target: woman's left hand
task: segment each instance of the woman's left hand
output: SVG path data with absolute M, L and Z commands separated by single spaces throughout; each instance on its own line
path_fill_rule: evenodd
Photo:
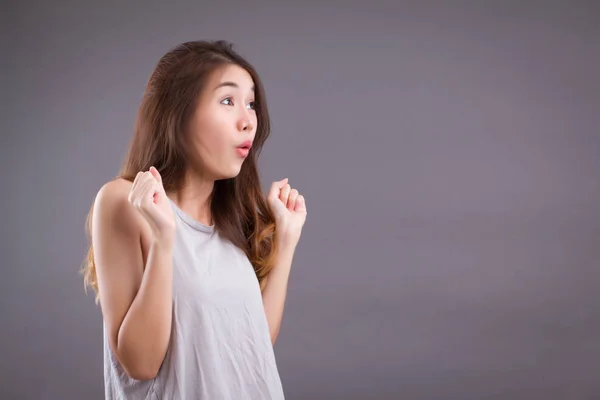
M 276 232 L 276 237 L 280 240 L 293 245 L 297 244 L 301 234 L 302 229 L 306 219 L 307 213 L 306 205 L 304 197 L 299 194 L 298 190 L 292 188 L 288 183 L 288 179 L 286 179 L 272 183 L 271 188 L 267 196 L 267 202 L 271 210 L 275 214 Z

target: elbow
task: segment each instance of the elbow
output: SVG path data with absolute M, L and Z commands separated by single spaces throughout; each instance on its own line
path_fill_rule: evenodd
M 141 360 L 137 360 L 134 363 L 133 360 L 119 360 L 120 363 L 125 373 L 132 379 L 140 381 L 145 381 L 154 379 L 158 374 L 160 367 L 155 366 L 148 360 L 143 361 Z
M 135 380 L 142 381 L 152 380 L 156 377 L 158 373 L 158 369 L 152 368 L 145 368 L 137 367 L 139 368 L 126 367 L 123 365 L 124 370 L 129 377 Z
M 132 341 L 129 336 L 124 336 L 122 329 L 118 338 L 113 343 L 114 353 L 125 374 L 132 379 L 140 381 L 147 381 L 156 378 L 163 363 L 166 353 L 167 343 L 161 346 L 154 342 Z
M 146 357 L 140 357 L 135 354 L 130 353 L 128 354 L 122 347 L 117 353 L 117 358 L 124 372 L 132 379 L 140 381 L 145 381 L 154 379 L 158 374 L 160 367 L 160 365 L 150 358 Z

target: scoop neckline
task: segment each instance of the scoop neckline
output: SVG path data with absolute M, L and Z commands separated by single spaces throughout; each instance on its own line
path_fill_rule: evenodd
M 184 211 L 170 198 L 168 198 L 171 204 L 173 209 L 176 213 L 186 224 L 195 229 L 199 231 L 210 233 L 214 232 L 214 224 L 210 226 L 202 223 L 191 216 Z

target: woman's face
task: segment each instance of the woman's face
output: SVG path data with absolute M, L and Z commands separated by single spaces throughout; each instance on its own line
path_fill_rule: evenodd
M 214 71 L 209 77 L 206 85 L 200 97 L 189 127 L 189 137 L 195 163 L 200 167 L 203 175 L 210 179 L 216 180 L 232 178 L 238 175 L 256 134 L 257 122 L 257 116 L 254 107 L 254 83 L 249 73 L 244 69 L 236 65 L 226 65 Z

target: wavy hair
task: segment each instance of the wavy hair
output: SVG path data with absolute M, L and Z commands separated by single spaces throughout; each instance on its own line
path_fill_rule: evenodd
M 117 178 L 123 178 L 133 182 L 138 171 L 146 171 L 152 166 L 156 167 L 161 175 L 166 192 L 181 188 L 188 163 L 184 149 L 184 134 L 209 76 L 215 69 L 228 64 L 235 64 L 246 70 L 252 77 L 255 87 L 255 105 L 258 123 L 254 143 L 236 178 L 215 181 L 210 205 L 215 230 L 245 252 L 253 266 L 262 290 L 267 276 L 273 267 L 276 250 L 274 217 L 267 204 L 261 188 L 257 164 L 259 154 L 270 132 L 270 123 L 263 85 L 255 69 L 233 49 L 233 44 L 223 41 L 193 41 L 180 44 L 172 48 L 159 60 L 148 81 L 138 112 L 132 140 L 124 162 Z M 89 242 L 89 250 L 82 269 L 86 290 L 89 285 L 98 293 L 94 252 L 91 238 L 93 202 L 85 223 Z

